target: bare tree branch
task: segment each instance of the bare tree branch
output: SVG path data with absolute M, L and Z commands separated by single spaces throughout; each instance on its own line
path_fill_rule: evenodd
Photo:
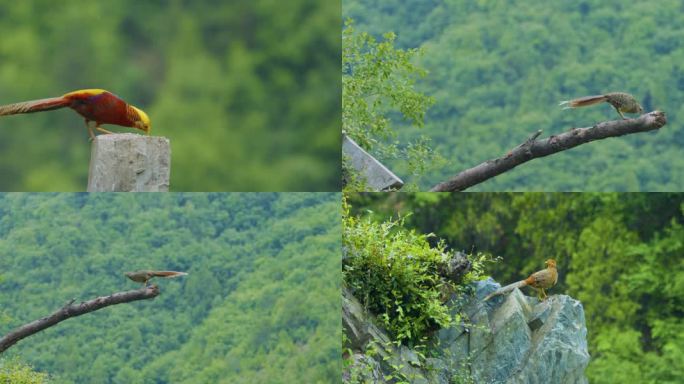
M 537 132 L 525 142 L 516 147 L 504 156 L 487 161 L 464 171 L 449 180 L 438 184 L 430 190 L 434 192 L 461 191 L 494 177 L 530 160 L 554 154 L 592 141 L 635 133 L 656 130 L 664 126 L 667 122 L 665 113 L 661 111 L 655 111 L 643 115 L 635 119 L 620 120 L 603 122 L 589 128 L 574 128 L 561 134 L 552 136 L 546 139 L 536 140 L 541 132 Z
M 23 325 L 11 331 L 0 339 L 0 354 L 24 338 L 34 334 L 54 325 L 69 318 L 78 316 L 101 309 L 108 306 L 118 304 L 140 300 L 151 299 L 159 295 L 159 291 L 156 285 L 152 285 L 141 289 L 122 292 L 117 292 L 111 295 L 107 296 L 98 297 L 94 299 L 76 304 L 72 304 L 75 300 L 73 299 L 60 309 L 54 312 L 48 316 Z

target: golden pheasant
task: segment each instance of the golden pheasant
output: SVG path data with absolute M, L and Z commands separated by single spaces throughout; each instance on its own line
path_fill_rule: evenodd
M 554 259 L 550 259 L 545 262 L 547 267 L 546 269 L 538 271 L 532 274 L 526 279 L 508 285 L 498 289 L 484 298 L 484 302 L 495 296 L 505 294 L 517 288 L 521 288 L 525 286 L 529 286 L 540 290 L 540 296 L 546 297 L 545 289 L 552 287 L 557 283 L 558 273 L 557 274 L 556 262 Z
M 140 129 L 149 135 L 151 130 L 151 121 L 145 112 L 131 105 L 112 93 L 101 89 L 85 89 L 68 93 L 59 97 L 36 100 L 0 106 L 0 116 L 45 111 L 68 107 L 72 109 L 85 118 L 85 123 L 92 140 L 95 136 L 93 129 L 90 125 L 91 121 L 95 122 L 94 128 L 101 132 L 113 133 L 100 127 L 103 124 L 111 124 Z
M 589 96 L 567 101 L 563 101 L 558 105 L 566 107 L 563 109 L 582 107 L 592 105 L 603 102 L 606 102 L 613 106 L 620 116 L 625 119 L 623 112 L 628 113 L 639 113 L 643 112 L 643 109 L 633 96 L 629 94 L 620 92 L 615 92 L 602 95 Z
M 161 277 L 168 278 L 187 275 L 187 272 L 167 271 L 159 271 L 143 270 L 132 272 L 125 272 L 125 275 L 130 279 L 136 282 L 143 283 L 146 287 L 148 281 L 154 277 Z

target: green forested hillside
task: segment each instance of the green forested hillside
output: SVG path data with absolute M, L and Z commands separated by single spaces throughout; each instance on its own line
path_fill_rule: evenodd
M 587 0 L 568 2 L 514 0 L 504 1 L 428 0 L 397 1 L 344 0 L 342 16 L 354 18 L 357 30 L 380 36 L 387 31 L 396 32 L 399 47 L 421 47 L 426 52 L 418 63 L 430 72 L 419 84 L 418 89 L 437 100 L 428 111 L 424 130 L 419 131 L 398 120 L 399 137 L 404 143 L 423 134 L 431 138 L 434 146 L 448 163 L 420 179 L 420 189 L 426 189 L 460 171 L 507 152 L 540 128 L 546 137 L 572 128 L 593 126 L 596 122 L 620 118 L 610 106 L 604 105 L 574 110 L 562 110 L 557 103 L 571 98 L 613 91 L 625 91 L 635 95 L 647 111 L 658 109 L 667 112 L 668 124 L 658 132 L 638 134 L 589 144 L 548 158 L 538 159 L 478 186 L 473 190 L 620 191 L 679 191 L 684 189 L 684 158 L 680 155 L 684 142 L 684 127 L 680 121 L 684 112 L 684 32 L 681 28 L 684 18 L 681 1 L 636 2 Z M 402 161 L 395 161 L 388 164 L 403 177 L 410 179 Z
M 567 294 L 581 301 L 585 311 L 591 360 L 586 372 L 590 383 L 682 383 L 684 377 L 684 283 L 684 194 L 654 194 L 577 193 L 573 194 L 509 193 L 447 194 L 425 193 L 415 194 L 398 193 L 355 195 L 348 199 L 355 213 L 372 211 L 378 221 L 400 214 L 413 213 L 405 219 L 406 226 L 422 233 L 434 233 L 433 242 L 444 239 L 449 249 L 489 253 L 503 258 L 491 271 L 492 276 L 501 283 L 517 281 L 540 269 L 545 259 L 552 258 L 558 261 L 559 283 L 549 290 L 550 294 Z
M 340 138 L 340 1 L 293 0 L 286 2 L 260 0 L 243 2 L 212 0 L 188 1 L 147 1 L 27 0 L 2 4 L 0 13 L 0 105 L 61 95 L 74 89 L 105 88 L 146 111 L 152 120 L 152 134 L 170 138 L 172 146 L 171 189 L 177 191 L 339 191 Z M 0 118 L 0 191 L 85 191 L 90 151 L 87 132 L 82 118 L 69 109 Z M 128 128 L 107 126 L 116 132 L 133 132 Z
M 56 310 L 73 298 L 79 301 L 141 287 L 124 276 L 122 272 L 140 269 L 166 269 L 188 271 L 188 277 L 157 281 L 162 294 L 155 299 L 114 306 L 64 322 L 19 342 L 1 356 L 5 360 L 15 357 L 52 376 L 55 383 L 237 383 L 334 382 L 341 372 L 339 356 L 340 228 L 340 194 L 284 194 L 6 194 L 0 196 L 0 334 Z

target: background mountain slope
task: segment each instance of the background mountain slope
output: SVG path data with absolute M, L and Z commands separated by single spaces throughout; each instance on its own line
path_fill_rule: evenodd
M 309 382 L 328 382 L 339 377 L 340 245 L 339 194 L 173 194 L 169 195 L 69 194 L 0 194 L 0 320 L 0 333 L 48 314 L 72 298 L 83 300 L 141 286 L 125 278 L 122 272 L 139 269 L 168 269 L 188 271 L 188 277 L 157 281 L 162 293 L 154 300 L 118 305 L 67 321 L 17 343 L 3 358 L 16 357 L 56 377 L 56 383 L 116 383 L 277 382 L 299 379 Z

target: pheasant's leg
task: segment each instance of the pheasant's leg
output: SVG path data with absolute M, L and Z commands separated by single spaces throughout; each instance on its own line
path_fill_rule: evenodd
M 93 141 L 95 139 L 95 135 L 93 130 L 89 123 L 91 122 L 87 119 L 85 119 L 85 123 L 88 130 L 89 135 L 90 139 L 90 141 Z
M 536 294 L 539 299 L 540 297 L 540 290 L 537 288 L 531 285 L 528 285 L 529 287 L 533 289 L 535 294 Z
M 103 128 L 98 125 L 97 127 L 96 125 L 96 128 L 97 130 L 106 134 L 112 134 L 114 133 L 110 131 Z

